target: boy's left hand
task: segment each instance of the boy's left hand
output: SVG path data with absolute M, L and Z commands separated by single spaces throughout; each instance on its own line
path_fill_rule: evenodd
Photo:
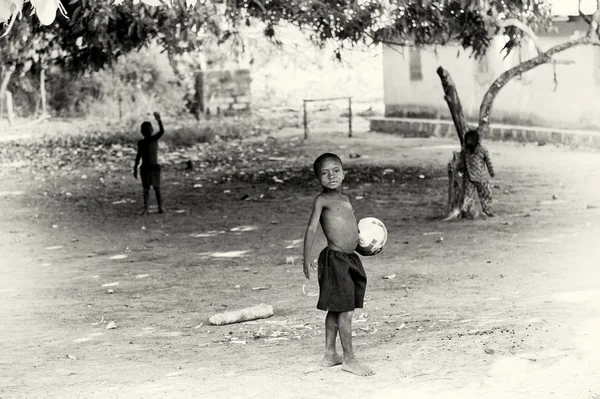
M 161 119 L 159 112 L 154 112 L 153 114 L 156 119 L 159 120 Z
M 357 247 L 355 250 L 359 255 L 366 256 L 374 256 L 380 253 L 383 249 L 383 247 L 382 247 L 378 249 L 373 252 L 367 252 L 362 249 L 358 246 Z
M 315 272 L 317 269 L 313 262 L 305 260 L 304 259 L 303 266 L 303 270 L 306 278 L 309 279 L 310 279 L 310 269 L 313 269 Z

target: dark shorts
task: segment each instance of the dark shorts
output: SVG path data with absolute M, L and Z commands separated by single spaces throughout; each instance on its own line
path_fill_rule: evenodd
M 147 187 L 151 186 L 156 187 L 160 187 L 160 165 L 155 165 L 151 166 L 142 166 L 140 169 L 140 174 L 143 187 Z
M 354 253 L 351 254 L 338 251 L 326 247 L 319 255 L 318 264 L 318 278 L 320 290 L 319 298 L 317 308 L 324 311 L 343 312 L 351 311 L 357 308 L 362 308 L 366 289 L 367 278 L 361 261 L 358 255 Z

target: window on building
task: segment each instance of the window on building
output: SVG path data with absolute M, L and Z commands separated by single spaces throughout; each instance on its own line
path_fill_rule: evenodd
M 421 52 L 419 47 L 415 47 L 411 46 L 409 49 L 410 77 L 410 81 L 422 81 L 423 79 L 421 57 Z

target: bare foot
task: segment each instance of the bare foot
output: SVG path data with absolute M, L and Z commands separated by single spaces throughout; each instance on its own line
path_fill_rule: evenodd
M 139 215 L 147 215 L 149 214 L 149 210 L 148 209 L 144 209 Z
M 355 359 L 351 360 L 347 360 L 342 363 L 342 369 L 351 373 L 361 376 L 370 376 L 375 374 L 373 370 L 368 367 L 361 364 Z
M 489 211 L 490 212 L 485 212 L 485 216 L 486 215 L 489 217 L 494 217 L 496 216 L 493 212 Z
M 324 367 L 332 367 L 343 363 L 343 358 L 339 355 L 336 353 L 332 354 L 327 354 L 325 355 L 321 365 Z

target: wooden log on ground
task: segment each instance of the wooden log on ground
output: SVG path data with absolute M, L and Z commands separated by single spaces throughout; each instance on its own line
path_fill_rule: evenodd
M 273 314 L 273 309 L 271 305 L 263 304 L 228 312 L 217 314 L 209 318 L 210 323 L 214 325 L 223 325 L 271 317 Z

